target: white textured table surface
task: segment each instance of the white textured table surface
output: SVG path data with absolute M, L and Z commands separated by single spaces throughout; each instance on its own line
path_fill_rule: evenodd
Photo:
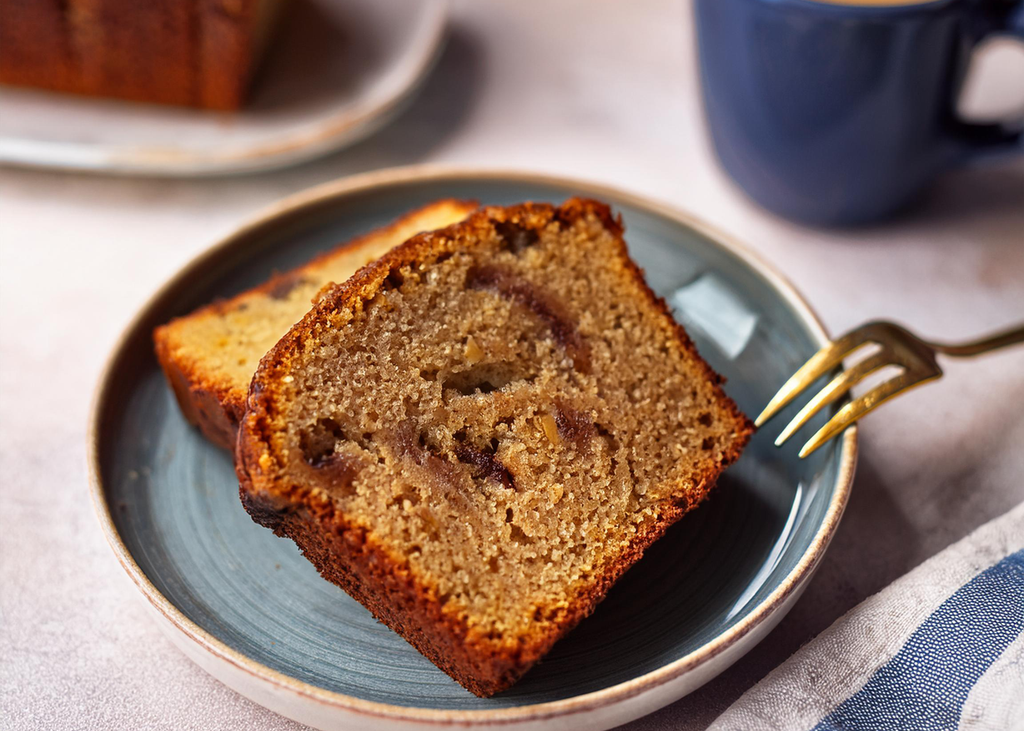
M 175 270 L 256 210 L 284 195 L 339 176 L 382 167 L 422 162 L 511 167 L 588 177 L 651 195 L 690 210 L 749 244 L 789 276 L 835 333 L 873 317 L 895 318 L 930 336 L 953 340 L 1024 319 L 1024 166 L 1020 161 L 951 174 L 940 180 L 922 204 L 895 223 L 843 233 L 808 230 L 774 218 L 745 200 L 714 164 L 700 119 L 688 5 L 678 2 L 546 2 L 540 17 L 513 0 L 455 5 L 451 43 L 423 94 L 395 124 L 353 149 L 302 167 L 249 178 L 194 181 L 133 180 L 10 170 L 0 171 L 0 677 L 0 727 L 16 729 L 204 728 L 290 729 L 296 726 L 237 695 L 196 668 L 160 634 L 102 538 L 88 499 L 84 444 L 88 403 L 105 357 L 133 313 Z M 802 599 L 770 637 L 725 674 L 682 701 L 631 725 L 631 729 L 702 728 L 753 683 L 849 608 L 958 538 L 1024 499 L 1024 349 L 968 363 L 950 363 L 944 380 L 885 407 L 864 422 L 861 460 L 848 512 L 822 567 Z M 1021 61 L 1008 50 L 979 92 L 1003 101 L 1024 78 Z

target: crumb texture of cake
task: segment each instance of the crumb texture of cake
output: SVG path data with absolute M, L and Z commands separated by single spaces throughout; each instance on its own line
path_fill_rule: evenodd
M 129 100 L 227 110 L 239 109 L 244 100 L 247 86 L 277 16 L 280 0 L 29 0 L 0 0 L 0 83 Z
M 324 576 L 343 587 L 467 689 L 484 697 L 509 687 L 602 599 L 614 582 L 668 526 L 703 499 L 721 471 L 738 457 L 753 428 L 720 388 L 720 378 L 710 370 L 627 254 L 620 224 L 603 204 L 575 198 L 558 207 L 539 204 L 483 209 L 459 225 L 415 238 L 332 291 L 263 359 L 252 386 L 236 454 L 243 503 L 256 520 L 293 539 Z
M 297 269 L 277 275 L 261 285 L 225 301 L 214 303 L 156 329 L 154 338 L 158 359 L 185 416 L 215 443 L 229 449 L 233 448 L 249 385 L 260 360 L 299 319 L 311 309 L 315 297 L 327 284 L 344 282 L 360 268 L 382 256 L 415 234 L 446 226 L 463 219 L 478 207 L 474 201 L 440 200 L 410 212 L 393 223 L 340 246 Z

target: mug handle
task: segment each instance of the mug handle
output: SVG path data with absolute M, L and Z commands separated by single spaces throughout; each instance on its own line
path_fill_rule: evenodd
M 957 156 L 960 160 L 1017 153 L 1024 153 L 1024 119 L 992 123 L 971 123 L 959 119 L 954 122 L 952 132 L 957 144 Z M 987 8 L 988 12 L 976 10 L 979 14 L 977 30 L 970 42 L 974 47 L 989 36 L 1007 36 L 1024 41 L 1024 0 L 1017 0 L 1013 2 L 1003 2 L 1001 8 Z

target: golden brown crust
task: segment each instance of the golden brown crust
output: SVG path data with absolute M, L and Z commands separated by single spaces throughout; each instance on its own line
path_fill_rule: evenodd
M 446 206 L 470 210 L 477 207 L 477 201 L 443 199 L 406 214 L 387 225 L 348 241 L 315 257 L 305 264 L 290 271 L 275 274 L 262 284 L 228 299 L 217 301 L 199 308 L 188 315 L 173 320 L 155 329 L 153 336 L 157 358 L 185 417 L 215 444 L 227 449 L 234 449 L 238 426 L 246 408 L 246 393 L 244 389 L 236 389 L 214 379 L 192 359 L 174 347 L 174 329 L 185 320 L 211 315 L 217 315 L 234 309 L 255 295 L 271 296 L 320 267 L 325 261 L 343 252 L 350 253 L 362 247 L 371 246 L 383 236 L 390 236 L 429 209 Z
M 270 4 L 261 0 L 146 0 L 62 0 L 1 0 L 0 5 L 0 83 L 36 87 L 62 92 L 233 111 L 241 106 L 258 51 L 255 35 L 264 24 L 260 16 Z
M 262 6 L 268 4 L 260 0 L 195 0 L 199 18 L 197 47 L 198 63 L 197 104 L 210 109 L 231 110 L 238 109 L 242 105 L 259 50 L 256 34 L 261 21 L 257 16 Z
M 61 90 L 70 88 L 74 83 L 76 74 L 66 32 L 62 4 L 57 0 L 0 0 L 0 83 L 13 85 L 38 87 Z
M 179 105 L 190 105 L 195 103 L 194 32 L 195 15 L 193 5 L 176 0 L 148 0 L 142 4 L 135 0 L 67 0 L 67 26 L 81 81 L 79 92 L 132 100 Z
M 411 265 L 426 265 L 452 249 L 454 237 L 471 238 L 491 232 L 494 221 L 514 220 L 536 228 L 557 220 L 567 223 L 593 215 L 617 238 L 628 272 L 635 278 L 651 304 L 664 318 L 680 348 L 701 364 L 709 381 L 716 384 L 722 381 L 700 358 L 681 326 L 673 319 L 664 301 L 651 291 L 627 253 L 620 222 L 603 203 L 574 198 L 558 208 L 544 204 L 528 204 L 507 208 L 485 208 L 455 226 L 415 237 L 322 296 L 317 305 L 264 357 L 254 378 L 236 450 L 236 466 L 243 504 L 256 521 L 295 541 L 324 577 L 340 586 L 467 689 L 484 697 L 508 688 L 601 601 L 613 584 L 667 528 L 704 498 L 722 469 L 738 457 L 753 431 L 753 425 L 723 393 L 721 399 L 731 413 L 736 439 L 716 467 L 697 477 L 695 490 L 683 491 L 661 504 L 657 519 L 640 528 L 628 548 L 602 569 L 597 578 L 569 602 L 569 608 L 558 609 L 533 633 L 514 642 L 474 634 L 461 617 L 442 611 L 431 588 L 411 574 L 405 559 L 390 555 L 329 505 L 328 499 L 281 478 L 281 456 L 276 454 L 270 433 L 275 385 L 298 354 L 303 342 L 315 340 L 334 314 L 357 311 L 376 294 L 392 271 Z M 343 538 L 354 531 L 358 539 Z
M 180 408 L 187 421 L 198 428 L 215 445 L 229 450 L 234 448 L 239 423 L 244 413 L 244 402 L 234 397 L 231 391 L 211 382 L 186 359 L 176 357 L 169 346 L 169 339 L 164 325 L 154 331 L 155 352 L 159 363 L 174 393 Z

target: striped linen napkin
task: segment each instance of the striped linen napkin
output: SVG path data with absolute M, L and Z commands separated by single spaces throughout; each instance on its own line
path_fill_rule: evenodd
M 1024 731 L 1024 507 L 1023 503 L 932 558 L 850 611 L 741 697 L 712 724 L 709 731 L 813 730 L 824 731 L 967 729 L 974 731 Z

